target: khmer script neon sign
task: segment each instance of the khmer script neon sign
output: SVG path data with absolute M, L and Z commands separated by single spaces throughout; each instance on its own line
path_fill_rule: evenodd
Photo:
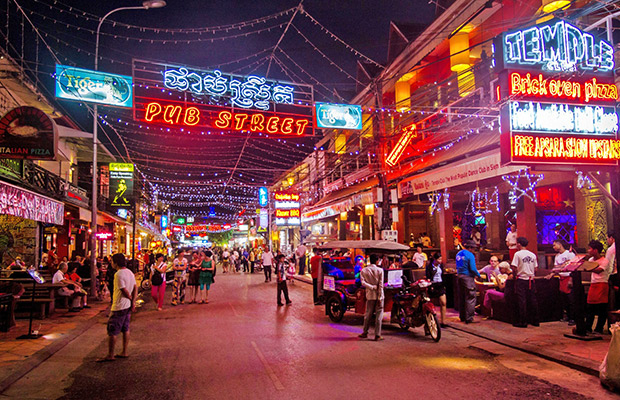
M 555 19 L 543 24 L 520 30 L 506 33 L 501 36 L 501 43 L 495 41 L 496 61 L 500 70 L 509 67 L 515 67 L 519 66 L 546 71 L 562 72 L 577 71 L 603 73 L 610 73 L 614 68 L 614 53 L 613 46 L 606 41 L 597 39 L 592 35 L 564 21 Z
M 294 87 L 270 81 L 263 77 L 253 75 L 244 77 L 239 77 L 232 75 L 227 76 L 218 70 L 206 71 L 193 70 L 183 67 L 165 69 L 164 74 L 164 86 L 169 89 L 189 92 L 193 94 L 218 98 L 229 97 L 232 106 L 249 109 L 254 108 L 262 110 L 269 110 L 270 103 L 287 104 L 294 104 Z

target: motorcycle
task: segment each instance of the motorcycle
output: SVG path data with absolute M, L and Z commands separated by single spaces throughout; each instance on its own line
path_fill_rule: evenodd
M 406 330 L 424 325 L 425 334 L 430 336 L 436 343 L 441 339 L 441 328 L 437 318 L 434 304 L 432 303 L 428 294 L 428 289 L 432 284 L 429 280 L 421 279 L 410 285 L 404 276 L 403 278 L 403 285 L 399 293 L 395 294 L 393 298 L 393 305 L 391 315 L 391 322 L 396 323 L 401 329 Z

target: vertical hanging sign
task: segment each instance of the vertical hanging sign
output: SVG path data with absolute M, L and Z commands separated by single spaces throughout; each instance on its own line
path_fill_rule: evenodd
M 133 191 L 134 187 L 133 177 L 134 169 L 134 165 L 125 163 L 109 163 L 110 179 L 110 190 L 109 205 L 112 207 L 122 207 L 126 208 L 132 206 L 134 202 L 134 195 Z

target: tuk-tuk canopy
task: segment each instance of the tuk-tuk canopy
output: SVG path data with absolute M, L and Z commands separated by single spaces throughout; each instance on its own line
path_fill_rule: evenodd
M 406 251 L 410 249 L 409 246 L 392 241 L 376 240 L 347 240 L 343 241 L 331 241 L 317 247 L 320 249 L 352 249 L 386 251 Z

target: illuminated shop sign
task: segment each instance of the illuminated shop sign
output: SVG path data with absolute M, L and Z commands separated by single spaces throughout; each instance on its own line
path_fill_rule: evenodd
M 22 106 L 11 109 L 0 120 L 0 159 L 8 158 L 13 159 L 55 160 L 58 144 L 58 130 L 56 125 L 50 117 L 41 110 L 33 107 L 26 106 Z
M 535 74 L 518 72 L 510 73 L 506 84 L 509 88 L 509 95 L 513 98 L 541 98 L 563 100 L 573 100 L 586 103 L 595 102 L 614 102 L 618 100 L 618 88 L 610 78 L 610 82 L 603 82 L 595 77 L 584 81 L 576 81 L 575 78 L 565 79 L 542 73 Z
M 418 133 L 416 129 L 416 125 L 412 124 L 404 129 L 402 134 L 395 146 L 390 153 L 386 159 L 386 164 L 391 167 L 394 167 L 398 162 L 402 156 L 406 147 L 407 147 L 413 138 L 417 137 Z
M 97 232 L 96 234 L 96 238 L 99 240 L 113 240 L 114 238 L 114 233 L 108 232 Z
M 210 71 L 202 71 L 180 67 L 178 68 L 171 68 L 164 71 L 164 84 L 166 88 L 182 91 L 187 91 L 197 95 L 204 95 L 217 98 L 228 95 L 233 106 L 244 108 L 256 108 L 262 110 L 269 110 L 270 102 L 284 104 L 294 104 L 294 87 L 267 80 L 263 77 L 255 76 L 240 77 L 235 75 L 225 74 L 218 70 Z
M 316 103 L 316 123 L 318 128 L 334 128 L 341 129 L 362 130 L 362 108 L 358 105 L 339 104 L 321 103 Z
M 546 163 L 569 162 L 603 165 L 615 165 L 620 157 L 620 141 L 614 138 L 606 139 L 587 137 L 578 138 L 572 137 L 542 136 L 516 134 L 512 136 L 511 153 L 511 161 Z
M 109 163 L 109 189 L 110 193 L 109 200 L 109 205 L 112 207 L 129 207 L 133 205 L 134 199 L 134 187 L 133 183 L 134 165 L 129 163 Z
M 113 74 L 61 65 L 56 65 L 56 72 L 55 76 L 56 80 L 56 97 L 64 99 L 81 101 L 121 107 L 132 107 L 132 97 L 133 81 L 132 77 L 128 76 Z
M 260 76 L 239 76 L 218 71 L 204 71 L 197 69 L 134 60 L 134 119 L 143 122 L 177 128 L 186 132 L 200 131 L 204 134 L 224 132 L 255 133 L 257 137 L 273 135 L 282 136 L 309 136 L 314 134 L 314 122 L 313 87 L 309 85 L 270 81 Z
M 161 220 L 161 227 L 162 229 L 166 229 L 168 226 L 168 216 L 166 215 L 162 215 Z
M 259 187 L 258 193 L 259 199 L 259 206 L 262 207 L 266 207 L 268 204 L 268 199 L 269 201 L 268 195 L 268 191 L 267 187 Z
M 569 132 L 577 134 L 614 135 L 618 129 L 618 118 L 615 107 L 595 106 L 550 103 L 528 102 L 510 101 L 507 106 L 509 113 L 510 127 L 511 131 L 539 132 L 552 133 L 564 133 Z
M 274 192 L 275 214 L 275 224 L 278 226 L 298 226 L 301 224 L 300 197 L 299 193 L 281 192 Z
M 574 71 L 604 73 L 611 73 L 614 68 L 614 53 L 613 48 L 607 41 L 596 39 L 592 34 L 584 32 L 578 28 L 564 21 L 555 19 L 529 28 L 504 33 L 494 44 L 496 66 L 501 70 L 505 68 L 519 66 L 534 70 L 562 72 Z
M 0 214 L 5 214 L 50 224 L 59 225 L 63 225 L 64 221 L 64 203 L 34 193 L 0 181 Z
M 234 228 L 235 226 L 228 224 L 208 224 L 204 225 L 198 225 L 186 226 L 185 229 L 186 234 L 190 235 L 193 234 L 198 234 L 210 232 L 221 232 L 228 231 Z

